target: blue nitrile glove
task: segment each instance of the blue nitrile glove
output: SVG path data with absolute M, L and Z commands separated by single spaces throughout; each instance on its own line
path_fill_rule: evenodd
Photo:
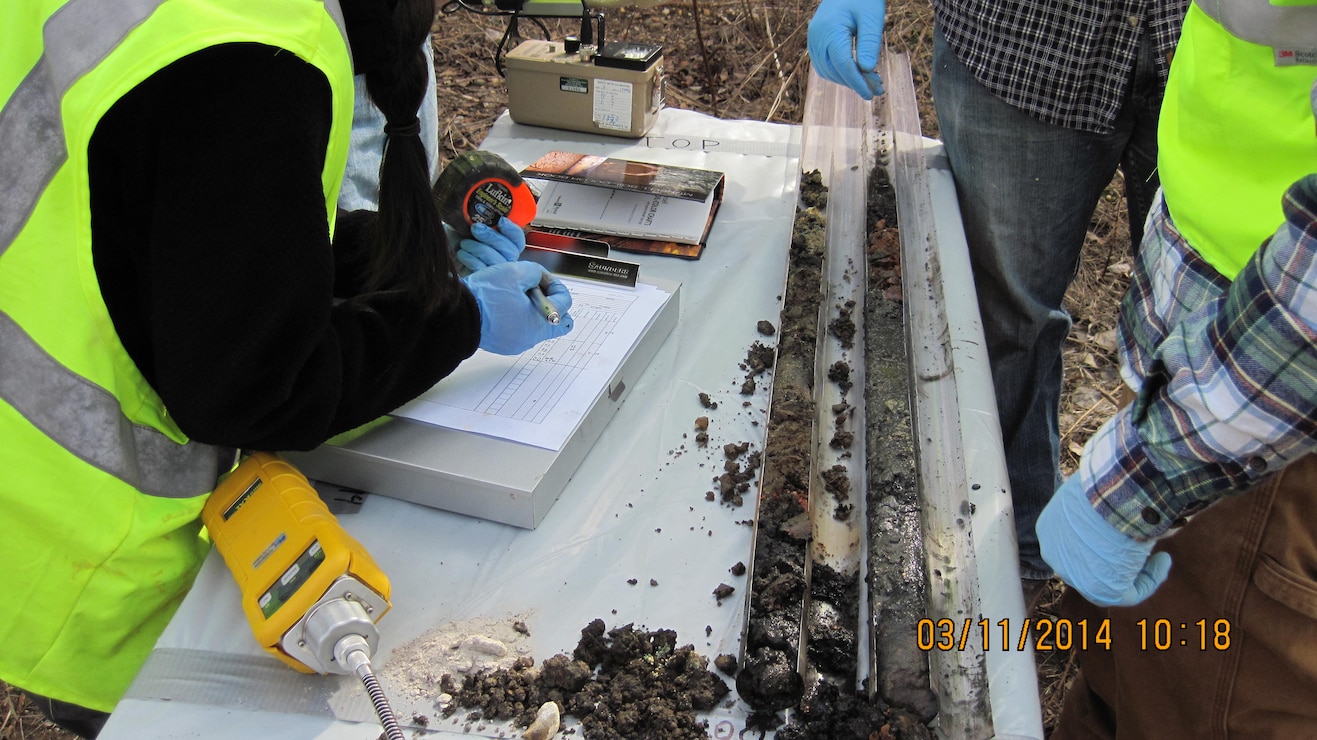
M 1035 527 L 1039 540 L 1042 557 L 1068 585 L 1076 589 L 1090 602 L 1099 606 L 1131 606 L 1146 599 L 1167 579 L 1171 563 L 1170 555 L 1164 552 L 1152 554 L 1153 541 L 1138 541 L 1117 530 L 1094 509 L 1079 481 L 1079 475 L 1072 475 L 1059 488 L 1040 514 Z
M 539 264 L 525 261 L 512 261 L 486 267 L 463 278 L 463 282 L 476 298 L 481 313 L 481 331 L 480 348 L 500 355 L 517 355 L 543 341 L 564 336 L 572 330 L 574 323 L 568 312 L 572 304 L 572 298 L 565 284 L 553 277 Z M 547 298 L 560 314 L 560 323 L 553 324 L 528 295 L 528 290 L 540 285 Z
M 526 237 L 523 229 L 506 217 L 501 217 L 496 230 L 488 225 L 478 222 L 471 226 L 471 238 L 462 238 L 454 256 L 458 263 L 469 272 L 475 272 L 485 267 L 518 260 L 526 244 Z
M 883 93 L 882 79 L 874 70 L 878 62 L 885 20 L 885 0 L 822 0 L 808 24 L 808 49 L 813 67 L 823 79 L 849 87 L 866 100 Z

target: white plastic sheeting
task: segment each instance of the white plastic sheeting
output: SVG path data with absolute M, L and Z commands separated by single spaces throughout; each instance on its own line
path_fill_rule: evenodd
M 676 631 L 679 641 L 710 657 L 739 651 L 746 581 L 728 572 L 737 561 L 749 562 L 754 504 L 733 508 L 704 500 L 723 468 L 722 444 L 747 442 L 760 451 L 766 430 L 767 382 L 750 397 L 740 396 L 747 350 L 755 341 L 775 342 L 756 331 L 758 320 L 778 322 L 796 197 L 800 128 L 785 125 L 720 120 L 686 111 L 666 110 L 651 134 L 639 142 L 516 125 L 503 116 L 482 145 L 520 168 L 555 148 L 722 170 L 728 174 L 725 197 L 701 260 L 618 254 L 641 264 L 641 274 L 682 282 L 681 319 L 541 524 L 530 531 L 378 497 L 369 498 L 359 513 L 339 517 L 344 526 L 367 547 L 393 582 L 392 611 L 380 621 L 381 647 L 373 662 L 379 672 L 387 667 L 390 651 L 436 626 L 479 616 L 524 617 L 537 660 L 572 650 L 589 621 Z M 102 738 L 342 737 L 374 740 L 381 732 L 359 683 L 348 677 L 298 675 L 258 650 L 238 605 L 238 590 L 219 558 L 212 555 L 129 696 L 114 713 Z M 694 421 L 709 416 L 709 446 L 696 446 Z M 748 709 L 734 704 L 714 714 L 734 719 L 739 732 Z M 466 736 L 461 725 L 431 720 L 430 729 Z M 738 590 L 719 605 L 712 592 L 724 582 Z M 700 392 L 720 404 L 713 410 L 701 406 Z M 491 723 L 484 734 L 495 736 L 508 728 Z
M 538 529 L 526 530 L 373 496 L 356 513 L 339 516 L 345 527 L 367 547 L 393 582 L 392 611 L 383 618 L 376 671 L 386 671 L 391 651 L 437 626 L 478 617 L 524 619 L 532 652 L 538 660 L 574 649 L 581 629 L 598 617 L 610 628 L 632 623 L 642 629 L 670 629 L 704 655 L 739 654 L 746 582 L 728 569 L 750 559 L 752 503 L 736 509 L 704 499 L 723 467 L 722 444 L 746 442 L 761 451 L 765 435 L 768 383 L 748 397 L 740 395 L 746 352 L 755 341 L 773 342 L 755 331 L 758 320 L 775 322 L 780 311 L 799 171 L 800 127 L 718 119 L 686 111 L 666 110 L 650 135 L 636 142 L 512 124 L 505 114 L 482 145 L 521 167 L 554 148 L 724 170 L 728 176 L 726 196 L 704 255 L 699 261 L 626 254 L 648 275 L 682 282 L 681 320 Z M 238 604 L 238 590 L 219 557 L 212 554 L 132 690 L 115 711 L 101 737 L 107 740 L 166 738 L 335 738 L 373 740 L 381 733 L 365 693 L 353 677 L 297 675 L 258 649 Z M 996 420 L 964 251 L 953 187 L 931 144 L 930 187 L 942 242 L 961 255 L 944 257 L 947 309 L 951 318 L 970 481 L 976 486 L 973 522 L 984 617 L 1023 622 L 1013 531 Z M 995 732 L 1001 737 L 1042 737 L 1030 653 L 987 653 Z M 749 710 L 733 694 L 708 717 L 713 737 L 728 738 L 741 730 Z M 431 719 L 428 730 L 432 737 L 507 737 L 511 730 L 494 722 L 468 732 L 460 722 Z M 698 416 L 710 417 L 708 448 L 697 447 L 693 425 Z M 738 590 L 719 604 L 712 591 L 725 582 Z M 416 707 L 394 700 L 404 725 Z M 718 403 L 717 410 L 701 406 L 700 392 Z
M 1000 430 L 979 313 L 952 178 L 939 142 L 924 140 L 942 280 L 960 428 L 960 440 L 969 499 L 973 505 L 970 522 L 980 613 L 972 618 L 971 639 L 982 640 L 980 620 L 986 620 L 990 628 L 983 652 L 993 738 L 1043 738 L 1038 686 L 1031 639 L 1025 639 L 1023 651 L 1019 649 L 1026 616 L 1019 577 L 1017 546 Z M 958 639 L 964 628 L 964 616 L 954 620 Z

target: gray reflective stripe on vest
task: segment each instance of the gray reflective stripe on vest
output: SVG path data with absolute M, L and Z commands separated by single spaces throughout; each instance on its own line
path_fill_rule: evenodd
M 43 54 L 0 112 L 0 171 L 5 173 L 4 181 L 0 183 L 0 257 L 5 253 L 23 227 L 46 187 L 68 157 L 60 113 L 60 101 L 71 86 L 110 53 L 127 33 L 151 15 L 164 0 L 125 0 L 110 4 L 102 0 L 72 0 L 47 19 L 44 35 L 48 42 L 59 44 L 59 55 Z
M 1258 45 L 1286 49 L 1305 48 L 1310 49 L 1317 45 L 1317 6 L 1277 6 L 1266 0 L 1197 0 L 1198 7 L 1238 38 Z
M 24 416 L 26 420 L 84 462 L 127 483 L 144 494 L 169 498 L 193 497 L 211 491 L 222 466 L 232 462 L 233 450 L 194 442 L 180 445 L 156 430 L 132 423 L 123 415 L 118 401 L 111 393 L 68 371 L 46 352 L 5 312 L 0 313 L 0 397 Z
M 43 54 L 0 112 L 0 193 L 0 257 L 5 253 L 25 224 L 45 188 L 66 160 L 67 153 L 60 113 L 60 101 L 71 86 L 112 52 L 130 31 L 149 17 L 166 0 L 72 0 L 47 19 L 44 36 L 49 45 L 58 45 L 58 54 Z M 325 6 L 347 43 L 347 35 L 338 0 L 326 0 Z

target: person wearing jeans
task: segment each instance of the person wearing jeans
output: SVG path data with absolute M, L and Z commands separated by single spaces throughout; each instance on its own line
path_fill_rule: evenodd
M 935 32 L 932 83 L 939 124 L 954 174 L 990 360 L 1017 527 L 1021 574 L 1025 580 L 1048 579 L 1053 573 L 1039 554 L 1034 522 L 1060 482 L 1058 417 L 1062 383 L 1062 350 L 1072 322 L 1062 302 L 1078 267 L 1081 251 L 1097 202 L 1119 166 L 1124 173 L 1131 233 L 1139 234 L 1156 188 L 1156 124 L 1162 89 L 1150 37 L 1143 36 L 1122 104 L 1109 132 L 1098 132 L 1049 124 L 993 94 L 962 64 L 939 27 Z

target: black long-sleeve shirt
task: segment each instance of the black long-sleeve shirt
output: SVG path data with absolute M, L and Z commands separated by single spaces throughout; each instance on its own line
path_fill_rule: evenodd
M 394 409 L 430 387 L 476 350 L 481 321 L 474 299 L 466 291 L 454 307 L 429 317 L 398 293 L 361 293 L 353 268 L 368 247 L 364 236 L 373 213 L 343 214 L 331 246 L 321 174 L 331 123 L 330 90 L 324 75 L 292 54 L 258 44 L 229 44 L 195 53 L 163 69 L 118 101 L 100 121 L 90 145 L 89 160 L 94 263 L 104 299 L 124 347 L 186 435 L 203 442 L 254 449 L 305 449 Z

